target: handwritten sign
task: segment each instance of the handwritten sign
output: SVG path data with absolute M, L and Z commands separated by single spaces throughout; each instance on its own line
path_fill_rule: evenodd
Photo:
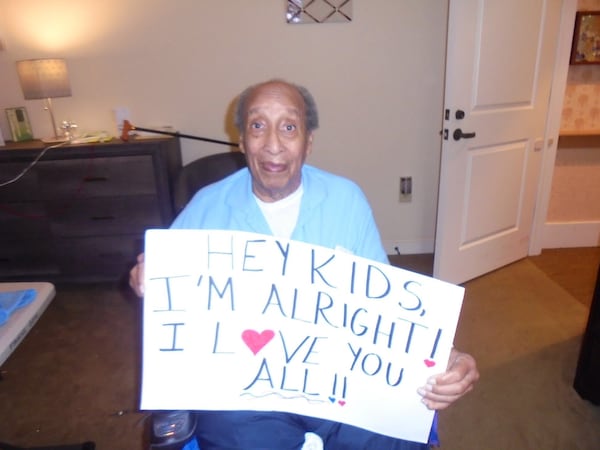
M 427 442 L 434 414 L 425 407 L 416 391 L 432 375 L 445 371 L 463 298 L 463 288 L 390 266 L 327 248 L 245 232 L 193 230 L 151 230 L 146 233 L 142 390 L 141 407 L 148 410 L 167 410 L 172 409 L 285 411 L 342 422 L 394 437 L 420 442 Z

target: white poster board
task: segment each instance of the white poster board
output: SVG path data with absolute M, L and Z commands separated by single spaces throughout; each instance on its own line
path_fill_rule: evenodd
M 434 414 L 423 405 L 417 391 L 431 375 L 445 371 L 464 295 L 463 288 L 387 265 L 322 247 L 245 232 L 190 230 L 151 230 L 146 233 L 145 252 L 145 286 L 141 409 L 147 410 L 240 410 L 285 411 L 342 422 L 394 437 L 420 442 L 427 442 Z

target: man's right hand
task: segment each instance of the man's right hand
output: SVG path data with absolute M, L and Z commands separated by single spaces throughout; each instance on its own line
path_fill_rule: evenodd
M 143 297 L 144 293 L 144 253 L 140 253 L 137 258 L 137 264 L 130 270 L 129 285 L 134 291 L 138 297 Z

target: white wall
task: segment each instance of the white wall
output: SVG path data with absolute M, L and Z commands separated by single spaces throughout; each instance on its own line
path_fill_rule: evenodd
M 403 253 L 432 251 L 435 230 L 443 89 L 447 0 L 354 0 L 354 21 L 340 24 L 289 25 L 285 23 L 285 0 L 0 0 L 0 40 L 5 48 L 0 53 L 0 108 L 26 106 L 37 138 L 51 134 L 50 122 L 41 100 L 24 100 L 18 82 L 14 62 L 22 58 L 65 57 L 69 67 L 73 96 L 53 101 L 57 120 L 72 119 L 85 131 L 106 130 L 117 134 L 111 109 L 120 105 L 129 108 L 133 124 L 144 127 L 173 125 L 179 132 L 235 141 L 230 123 L 231 105 L 236 95 L 249 84 L 277 76 L 305 85 L 312 91 L 320 108 L 321 122 L 310 163 L 354 179 L 363 187 L 371 203 L 389 254 L 397 244 Z M 182 140 L 184 162 L 226 149 L 212 144 Z M 398 202 L 399 176 L 412 175 L 414 196 L 411 203 Z M 5 116 L 0 117 L 0 126 L 5 137 L 9 134 Z
M 582 134 L 592 133 L 596 135 L 588 139 L 584 136 L 579 139 L 575 137 L 560 138 L 565 142 L 564 146 L 559 143 L 549 205 L 547 239 L 555 247 L 600 246 L 600 160 L 600 122 L 598 118 L 600 86 L 600 66 L 590 65 L 588 66 L 570 66 L 566 89 L 561 128 L 570 132 L 578 126 L 582 126 Z M 600 11 L 600 0 L 578 0 L 577 11 Z

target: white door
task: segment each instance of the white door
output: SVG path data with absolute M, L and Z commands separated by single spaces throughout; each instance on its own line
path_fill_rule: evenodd
M 453 283 L 460 283 L 527 256 L 544 144 L 545 126 L 553 72 L 562 0 L 450 0 L 448 30 L 446 71 L 444 137 L 442 141 L 440 180 L 434 266 L 434 276 Z

